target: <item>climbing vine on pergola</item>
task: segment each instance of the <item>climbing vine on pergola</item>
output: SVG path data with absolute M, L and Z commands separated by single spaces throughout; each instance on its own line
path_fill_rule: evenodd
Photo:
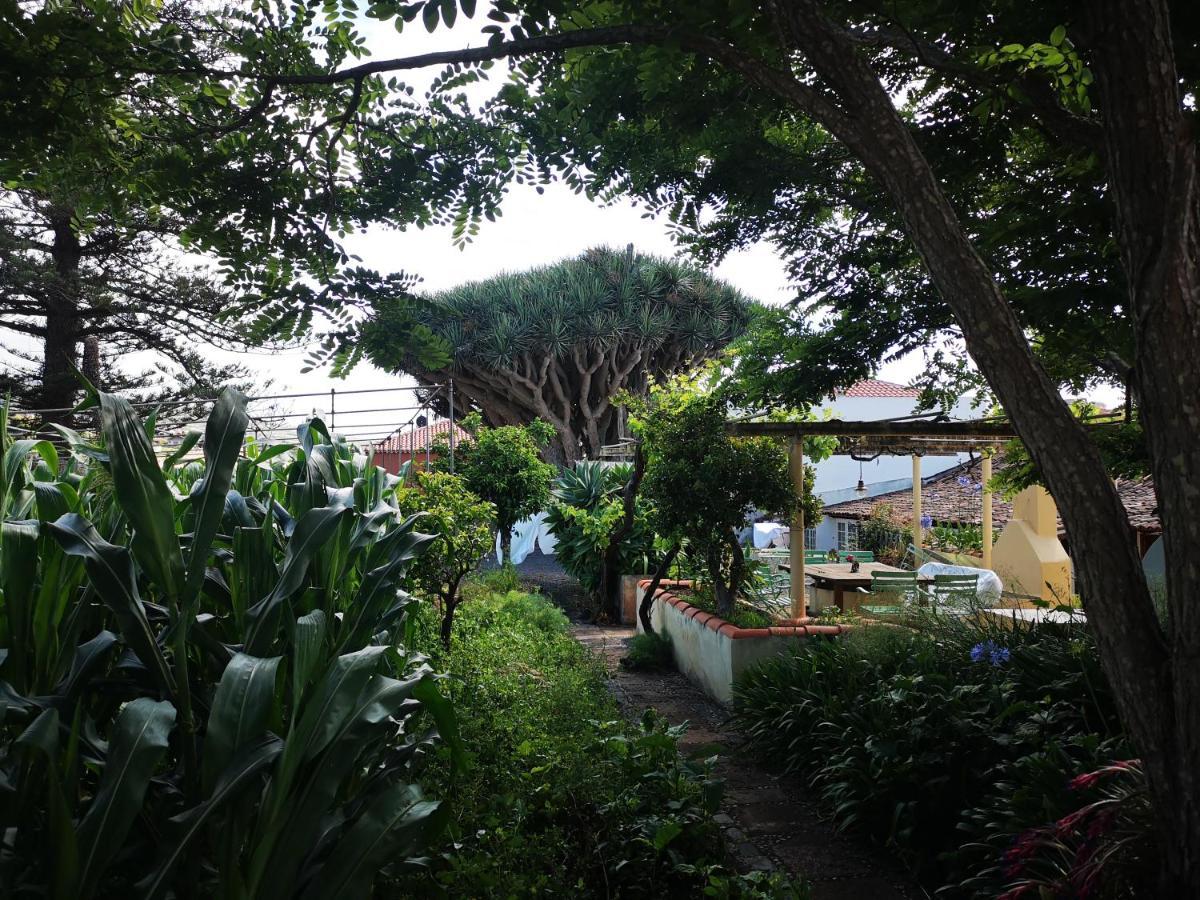
M 753 306 L 750 301 L 730 286 L 706 275 L 702 270 L 676 261 L 598 247 L 574 258 L 523 273 L 504 274 L 433 295 L 420 305 L 418 322 L 450 345 L 450 364 L 438 370 L 426 368 L 405 351 L 405 341 L 390 327 L 388 307 L 381 307 L 361 331 L 366 352 L 377 365 L 410 373 L 424 386 L 438 386 L 453 378 L 459 410 L 476 408 L 490 425 L 525 424 L 538 417 L 554 425 L 559 437 L 546 453 L 552 460 L 568 464 L 619 440 L 622 421 L 615 396 L 622 391 L 641 396 L 654 383 L 709 359 L 747 328 Z

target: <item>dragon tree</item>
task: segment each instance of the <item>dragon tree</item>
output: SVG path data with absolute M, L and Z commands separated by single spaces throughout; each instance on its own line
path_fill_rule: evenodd
M 364 352 L 380 367 L 407 372 L 431 390 L 453 378 L 457 410 L 477 410 L 489 426 L 520 425 L 540 418 L 554 425 L 559 437 L 546 449 L 547 459 L 564 465 L 589 456 L 621 438 L 622 410 L 613 398 L 621 391 L 643 396 L 652 384 L 710 359 L 747 328 L 753 303 L 729 285 L 708 276 L 701 270 L 678 261 L 598 247 L 579 256 L 522 273 L 507 273 L 431 295 L 418 305 L 417 321 L 448 344 L 448 364 L 431 369 L 405 350 L 413 311 L 407 305 L 396 329 L 384 304 L 361 330 Z

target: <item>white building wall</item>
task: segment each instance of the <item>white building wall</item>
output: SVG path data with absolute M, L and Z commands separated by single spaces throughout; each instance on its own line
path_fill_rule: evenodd
M 911 416 L 918 412 L 915 399 L 908 397 L 854 397 L 838 396 L 816 409 L 818 419 L 828 412 L 832 417 L 848 421 L 873 421 Z M 860 475 L 860 463 L 848 456 L 835 456 L 816 464 L 815 493 L 827 504 L 843 501 L 858 496 L 855 491 Z M 882 455 L 872 461 L 861 463 L 862 479 L 867 487 L 867 497 L 912 487 L 912 457 Z M 939 473 L 966 460 L 964 455 L 923 456 L 921 474 L 926 477 Z M 836 545 L 836 523 L 826 517 L 816 527 L 816 549 L 827 549 Z M 968 397 L 949 413 L 951 419 L 969 419 L 978 415 L 971 409 Z

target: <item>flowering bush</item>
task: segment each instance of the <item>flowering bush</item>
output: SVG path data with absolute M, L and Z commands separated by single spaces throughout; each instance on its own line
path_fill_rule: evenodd
M 993 898 L 1016 885 L 1004 872 L 1004 856 L 1020 833 L 1080 808 L 1080 792 L 1067 786 L 1072 774 L 1128 754 L 1091 637 L 1079 626 L 995 626 L 933 617 L 917 630 L 861 627 L 839 642 L 813 640 L 793 656 L 771 659 L 742 677 L 735 691 L 737 715 L 753 746 L 797 771 L 803 771 L 842 827 L 856 827 L 892 847 L 924 883 L 953 897 Z
M 1000 645 L 994 640 L 988 639 L 977 644 L 971 648 L 970 657 L 973 662 L 980 662 L 987 661 L 994 667 L 999 667 L 1010 660 L 1011 654 L 1008 648 Z
M 1003 875 L 1010 880 L 999 900 L 1017 900 L 1021 898 L 1075 898 L 1152 896 L 1155 886 L 1152 816 L 1144 774 L 1138 760 L 1118 761 L 1071 779 L 1068 787 L 1080 800 L 1090 795 L 1093 799 L 1050 824 L 1031 828 L 1019 834 L 1004 856 Z

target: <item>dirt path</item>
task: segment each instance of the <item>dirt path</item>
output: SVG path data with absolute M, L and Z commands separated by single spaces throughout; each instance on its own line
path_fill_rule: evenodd
M 737 865 L 743 870 L 786 870 L 805 877 L 811 883 L 813 900 L 900 900 L 925 896 L 887 855 L 852 837 L 837 833 L 830 821 L 821 817 L 799 778 L 770 772 L 746 749 L 744 740 L 729 722 L 729 711 L 714 702 L 678 673 L 661 674 L 630 672 L 617 665 L 634 630 L 576 623 L 572 628 L 576 638 L 605 659 L 618 702 L 629 717 L 637 717 L 649 706 L 675 725 L 687 723 L 689 727 L 679 746 L 687 756 L 717 756 L 716 774 L 725 781 L 725 796 L 718 822 L 723 826 Z
M 572 630 L 577 639 L 604 659 L 614 693 L 627 717 L 638 717 L 650 706 L 674 725 L 687 723 L 688 729 L 681 742 L 681 751 L 690 756 L 717 756 L 716 773 L 725 781 L 725 795 L 718 821 L 724 828 L 737 865 L 743 870 L 785 870 L 804 877 L 811 883 L 813 900 L 912 900 L 926 896 L 885 853 L 853 837 L 839 834 L 828 820 L 821 817 L 800 779 L 772 772 L 750 753 L 741 734 L 729 722 L 729 711 L 711 700 L 679 673 L 632 673 L 617 664 L 634 632 L 632 628 L 597 626 L 578 621 L 582 597 L 577 583 L 564 573 L 553 558 L 534 554 L 518 567 L 523 581 L 554 598 L 575 621 Z

